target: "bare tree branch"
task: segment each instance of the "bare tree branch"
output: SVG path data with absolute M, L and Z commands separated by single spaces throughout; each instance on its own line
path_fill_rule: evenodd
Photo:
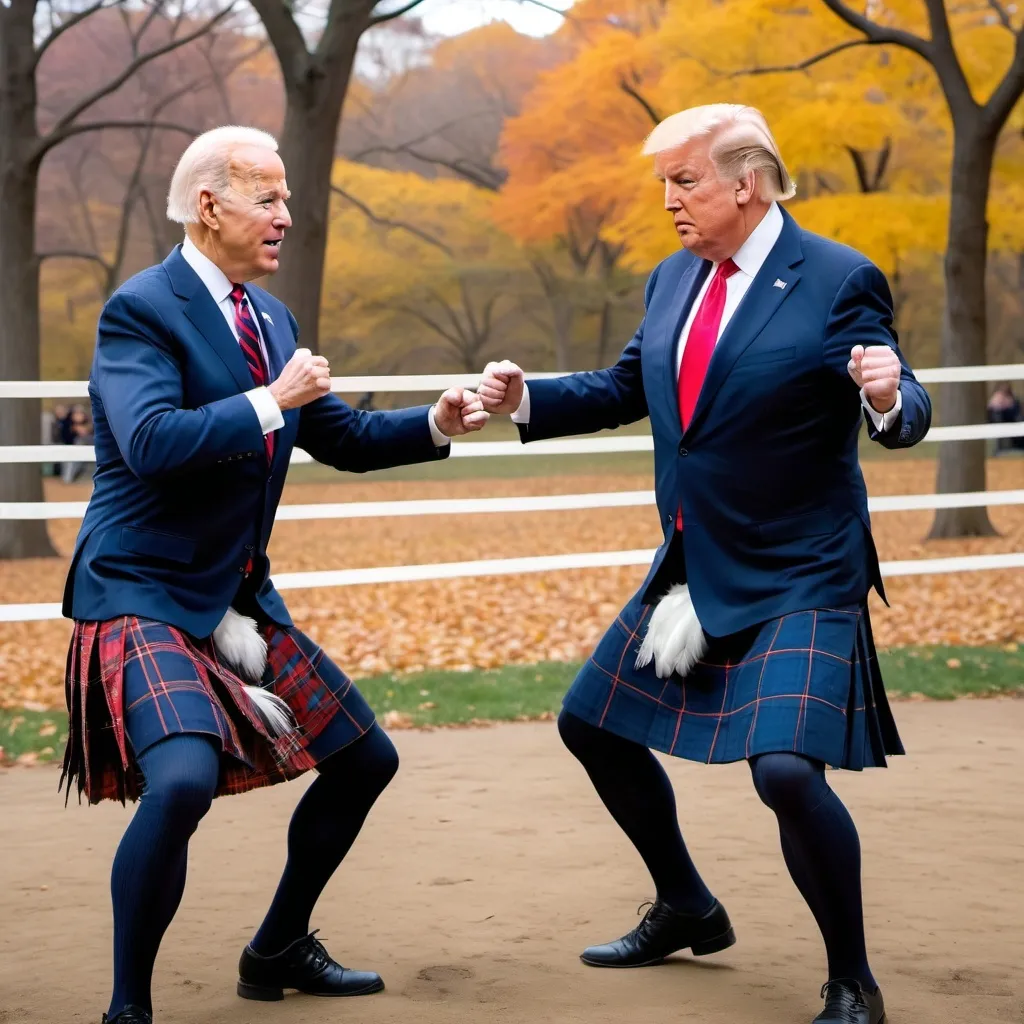
M 41 147 L 40 156 L 58 144 L 72 137 L 91 132 L 112 129 L 147 129 L 172 131 L 194 137 L 198 134 L 197 128 L 170 122 L 161 122 L 150 119 L 137 119 L 135 120 L 119 120 L 88 122 L 68 126 L 59 136 L 53 135 L 48 136 Z
M 393 11 L 376 15 L 370 19 L 369 27 L 373 27 L 398 18 L 412 10 L 424 1 L 422 0 L 408 0 L 408 2 Z
M 656 125 L 660 123 L 662 118 L 653 106 L 639 92 L 639 91 L 623 78 L 619 82 L 620 89 L 640 105 L 650 119 L 652 124 Z
M 72 131 L 74 121 L 83 113 L 102 99 L 115 92 L 142 67 L 161 56 L 187 45 L 203 36 L 232 12 L 234 8 L 233 2 L 215 14 L 196 30 L 162 45 L 137 57 L 124 68 L 121 73 L 80 101 L 62 116 L 52 131 L 41 139 L 35 155 L 39 159 L 52 147 L 77 132 Z
M 306 62 L 309 58 L 309 52 L 301 32 L 288 6 L 280 0 L 251 0 L 252 6 L 256 11 L 282 65 L 293 64 L 300 59 Z
M 1000 131 L 1024 92 L 1024 32 L 1017 34 L 1014 57 L 1010 67 L 982 110 L 982 116 L 995 132 Z
M 67 249 L 61 250 L 54 250 L 37 253 L 37 259 L 41 261 L 48 259 L 77 259 L 89 261 L 97 263 L 105 270 L 107 269 L 107 263 L 101 256 L 96 253 L 83 250 Z
M 856 47 L 874 44 L 867 37 L 854 40 L 850 40 L 832 47 L 805 60 L 794 64 L 751 68 L 730 73 L 730 77 L 747 76 L 755 76 L 775 73 L 803 71 L 826 59 L 840 52 Z
M 84 21 L 99 11 L 113 6 L 116 0 L 112 4 L 106 0 L 99 0 L 95 3 L 73 14 L 52 29 L 48 36 L 43 40 L 36 49 L 31 70 L 35 70 L 45 53 L 54 42 L 67 31 Z
M 889 43 L 899 45 L 911 50 L 930 61 L 932 56 L 932 43 L 912 33 L 903 30 L 880 25 L 851 8 L 841 0 L 821 0 L 827 7 L 846 23 L 860 32 L 875 46 Z
M 408 232 L 426 243 L 436 247 L 450 257 L 454 256 L 451 250 L 445 243 L 414 225 L 389 219 L 378 215 L 367 205 L 353 196 L 341 187 L 332 183 L 331 188 L 332 192 L 338 195 L 354 206 L 370 220 L 378 225 Z
M 1012 23 L 1009 12 L 1000 0 L 988 0 L 989 5 L 996 13 L 1002 25 L 1014 35 L 1018 34 Z

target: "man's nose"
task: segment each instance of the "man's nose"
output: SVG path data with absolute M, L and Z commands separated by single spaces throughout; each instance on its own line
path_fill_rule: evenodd
M 671 181 L 666 181 L 665 190 L 665 209 L 674 212 L 681 208 L 681 189 Z
M 286 229 L 292 227 L 292 219 L 287 206 L 282 202 L 278 216 L 275 219 L 275 227 L 282 229 Z

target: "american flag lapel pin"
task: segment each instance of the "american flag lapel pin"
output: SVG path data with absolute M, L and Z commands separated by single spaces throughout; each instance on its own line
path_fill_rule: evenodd
M 787 286 L 787 282 L 777 278 L 774 283 L 774 287 L 779 289 L 783 289 Z
M 263 311 L 262 314 L 263 318 L 272 326 L 274 325 L 271 316 L 267 312 Z

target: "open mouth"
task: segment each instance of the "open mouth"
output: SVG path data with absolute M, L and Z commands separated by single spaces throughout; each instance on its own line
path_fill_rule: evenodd
M 264 246 L 269 248 L 272 252 L 277 253 L 279 250 L 282 241 L 281 237 L 277 239 L 265 240 L 263 244 Z

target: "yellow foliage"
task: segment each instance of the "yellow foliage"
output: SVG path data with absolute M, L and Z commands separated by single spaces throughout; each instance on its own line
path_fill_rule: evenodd
M 940 251 L 945 244 L 952 132 L 947 106 L 932 68 L 916 55 L 897 47 L 850 47 L 801 71 L 781 70 L 860 37 L 817 0 L 689 0 L 684 4 L 590 1 L 574 7 L 599 22 L 568 61 L 543 76 L 519 116 L 507 124 L 501 148 L 510 173 L 500 219 L 514 235 L 529 242 L 557 238 L 582 217 L 606 240 L 626 245 L 625 262 L 637 271 L 647 270 L 679 245 L 646 160 L 636 156 L 652 122 L 647 106 L 660 117 L 687 106 L 724 101 L 755 105 L 767 115 L 785 160 L 801 188 L 789 209 L 805 227 L 854 246 L 888 269 L 917 251 Z M 1014 42 L 986 0 L 970 0 L 949 10 L 954 42 L 975 99 L 985 101 L 1009 65 Z M 1024 104 L 1019 104 L 999 148 L 991 205 L 993 248 L 1024 248 L 1020 181 L 1024 178 L 1024 144 L 1020 139 Z M 873 0 L 868 13 L 877 21 L 927 36 L 930 30 L 921 0 Z M 608 18 L 616 13 L 629 30 L 609 26 Z

